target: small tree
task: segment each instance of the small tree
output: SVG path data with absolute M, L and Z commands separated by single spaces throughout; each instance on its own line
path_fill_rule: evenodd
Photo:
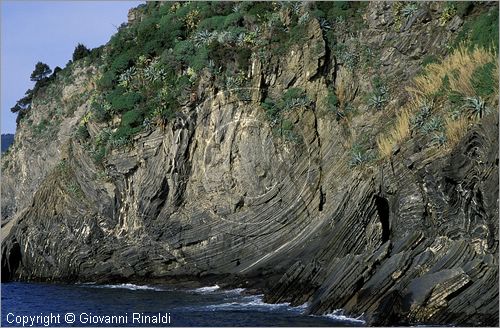
M 16 119 L 16 122 L 18 125 L 23 118 L 28 112 L 31 108 L 32 101 L 33 95 L 33 90 L 29 89 L 26 92 L 24 97 L 20 99 L 16 102 L 16 105 L 11 108 L 11 112 L 19 114 L 18 115 Z
M 48 65 L 44 63 L 40 62 L 38 62 L 35 67 L 35 69 L 32 73 L 30 77 L 31 81 L 39 82 L 40 81 L 48 77 L 48 76 L 52 71 Z
M 15 113 L 25 111 L 30 109 L 33 95 L 33 91 L 30 89 L 28 89 L 25 94 L 25 96 L 17 101 L 15 106 L 11 108 L 11 112 Z
M 75 61 L 83 58 L 89 55 L 90 54 L 90 50 L 84 45 L 79 43 L 75 48 L 74 52 L 72 56 L 73 61 Z

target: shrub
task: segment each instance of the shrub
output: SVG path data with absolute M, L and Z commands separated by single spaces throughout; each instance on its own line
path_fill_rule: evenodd
M 75 48 L 72 57 L 73 62 L 86 57 L 90 54 L 90 50 L 84 45 L 79 43 Z
M 143 99 L 141 94 L 137 92 L 126 92 L 121 88 L 117 88 L 107 95 L 107 100 L 111 105 L 113 110 L 117 112 L 124 112 L 128 111 L 132 109 Z
M 90 135 L 85 124 L 80 124 L 77 128 L 75 135 L 75 137 L 79 140 L 83 141 L 87 140 L 90 136 Z
M 422 62 L 422 66 L 426 66 L 430 64 L 436 63 L 438 61 L 438 57 L 436 55 L 430 54 L 423 58 Z
M 496 74 L 498 74 L 498 70 L 496 68 L 496 63 L 491 62 L 479 67 L 474 70 L 472 74 L 471 79 L 472 86 L 475 91 L 476 95 L 483 97 L 488 97 L 494 94 L 496 90 L 496 86 L 493 82 L 493 79 Z
M 250 59 L 252 54 L 252 51 L 248 48 L 243 47 L 238 49 L 236 52 L 236 62 L 237 64 L 239 69 L 243 69 L 244 70 L 248 69 L 250 63 Z
M 112 71 L 116 73 L 120 73 L 124 71 L 128 68 L 133 65 L 134 61 L 134 56 L 131 51 L 127 51 L 127 52 L 122 53 L 115 58 L 111 64 L 110 68 L 111 70 Z
M 470 49 L 477 47 L 482 47 L 488 50 L 491 46 L 498 53 L 499 46 L 498 39 L 499 41 L 498 3 L 486 13 L 483 13 L 474 17 L 465 23 L 457 37 L 454 46 L 455 48 L 459 47 L 462 42 L 468 42 Z
M 472 10 L 474 6 L 474 2 L 472 1 L 457 1 L 453 3 L 456 9 L 457 15 L 461 16 L 459 17 L 464 17 L 469 14 Z
M 97 85 L 100 90 L 108 90 L 112 88 L 113 88 L 116 78 L 116 77 L 115 73 L 111 71 L 106 71 L 108 72 L 105 72 L 99 80 L 98 79 Z

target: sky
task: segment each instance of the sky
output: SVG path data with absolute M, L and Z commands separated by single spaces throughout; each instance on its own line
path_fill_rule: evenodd
M 90 49 L 105 44 L 116 31 L 116 27 L 127 21 L 127 14 L 129 9 L 145 1 L 25 1 L 1 0 L 1 42 L 0 47 L 1 69 L 1 133 L 14 133 L 16 128 L 16 114 L 10 113 L 10 108 L 14 106 L 17 100 L 23 97 L 26 90 L 33 87 L 33 82 L 29 78 L 37 62 L 41 61 L 48 64 L 52 70 L 56 66 L 63 68 L 71 57 L 76 45 L 81 42 Z

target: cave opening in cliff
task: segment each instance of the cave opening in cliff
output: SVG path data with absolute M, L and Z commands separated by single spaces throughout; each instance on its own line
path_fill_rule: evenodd
M 14 275 L 18 268 L 21 262 L 21 249 L 19 243 L 15 242 L 12 246 L 8 254 L 3 254 L 3 261 L 4 265 L 2 265 L 2 269 L 1 280 L 6 281 L 13 279 Z M 9 255 L 6 258 L 5 255 Z
M 390 229 L 389 218 L 390 212 L 388 200 L 384 198 L 379 196 L 375 196 L 375 201 L 377 212 L 378 215 L 382 226 L 382 243 L 384 243 L 389 240 L 390 234 Z

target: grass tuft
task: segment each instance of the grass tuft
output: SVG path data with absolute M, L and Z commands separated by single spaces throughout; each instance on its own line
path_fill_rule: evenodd
M 470 120 L 467 116 L 463 116 L 456 119 L 448 118 L 445 119 L 445 133 L 449 147 L 452 147 L 456 145 L 466 133 L 470 124 Z
M 389 157 L 392 153 L 394 146 L 400 143 L 408 138 L 410 134 L 410 122 L 411 114 L 409 110 L 405 109 L 397 115 L 395 124 L 391 131 L 386 135 L 382 135 L 377 138 L 377 144 L 381 157 Z

